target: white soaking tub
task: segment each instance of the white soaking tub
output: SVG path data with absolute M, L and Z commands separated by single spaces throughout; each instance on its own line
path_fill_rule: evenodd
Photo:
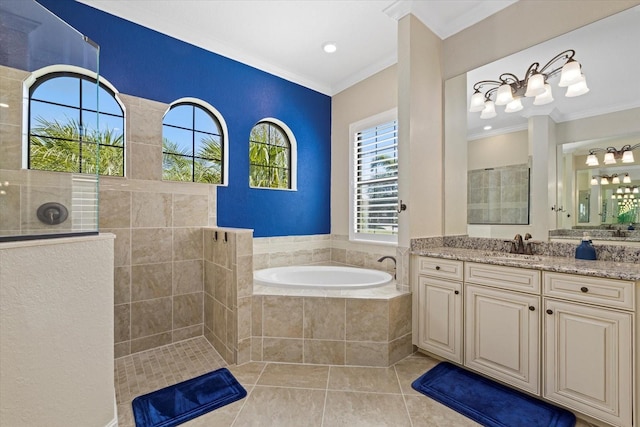
M 391 274 L 382 271 L 360 268 L 337 266 L 287 266 L 256 270 L 254 274 L 254 284 L 271 287 L 302 289 L 349 290 L 382 287 L 395 281 Z

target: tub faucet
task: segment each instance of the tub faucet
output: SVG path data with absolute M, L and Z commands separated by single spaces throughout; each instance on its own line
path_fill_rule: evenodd
M 381 262 L 387 259 L 389 259 L 393 260 L 394 264 L 394 279 L 396 279 L 396 266 L 397 268 L 396 258 L 392 256 L 383 256 L 376 261 Z

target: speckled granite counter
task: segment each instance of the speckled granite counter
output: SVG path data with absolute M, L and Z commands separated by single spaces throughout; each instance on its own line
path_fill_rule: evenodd
M 599 277 L 628 280 L 640 280 L 640 264 L 636 263 L 599 260 L 594 261 L 580 260 L 570 257 L 561 256 L 527 255 L 510 254 L 505 252 L 492 251 L 481 249 L 474 249 L 455 247 L 436 246 L 432 247 L 413 248 L 411 254 L 417 255 L 491 264 L 517 267 L 556 272 L 568 273 Z

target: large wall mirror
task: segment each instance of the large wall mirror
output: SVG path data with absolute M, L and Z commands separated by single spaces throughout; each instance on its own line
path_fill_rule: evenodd
M 546 239 L 550 230 L 640 222 L 637 208 L 632 213 L 633 202 L 625 202 L 624 192 L 640 188 L 640 147 L 634 150 L 634 163 L 623 163 L 619 152 L 615 163 L 603 164 L 604 151 L 595 151 L 600 160 L 597 166 L 586 166 L 586 158 L 590 149 L 606 150 L 609 146 L 620 150 L 623 146 L 640 144 L 640 55 L 637 50 L 640 39 L 640 6 L 637 6 L 476 69 L 445 83 L 445 146 L 453 138 L 467 138 L 467 171 L 531 164 L 529 225 L 517 227 L 493 224 L 478 226 L 467 221 L 468 236 L 513 237 L 513 231 L 523 232 L 528 228 L 536 231 L 535 239 Z M 522 79 L 531 64 L 537 62 L 542 66 L 557 55 L 568 50 L 575 50 L 574 58 L 580 63 L 589 91 L 579 96 L 566 97 L 567 87 L 559 87 L 560 73 L 547 79 L 552 91 L 553 102 L 542 105 L 533 105 L 534 97 L 521 97 L 522 109 L 508 114 L 503 106 L 496 106 L 496 117 L 482 120 L 480 112 L 469 112 L 469 102 L 475 83 L 482 80 L 497 80 L 502 73 L 512 73 Z M 467 125 L 465 135 L 454 130 L 465 120 Z M 613 175 L 619 176 L 620 184 L 614 184 Z M 598 185 L 592 185 L 594 175 L 598 180 Z M 610 183 L 605 184 L 602 177 L 609 177 Z M 464 101 L 460 98 L 465 84 Z

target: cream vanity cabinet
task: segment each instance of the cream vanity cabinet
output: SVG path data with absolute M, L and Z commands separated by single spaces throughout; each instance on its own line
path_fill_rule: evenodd
M 415 271 L 413 276 L 416 280 L 417 290 L 414 294 L 414 306 L 417 310 L 418 325 L 413 331 L 417 331 L 417 341 L 419 347 L 434 354 L 462 364 L 462 323 L 463 315 L 462 311 L 463 303 L 463 261 L 423 257 L 415 257 L 413 265 Z
M 412 277 L 414 281 L 414 344 L 426 351 L 458 363 L 483 374 L 613 426 L 640 427 L 633 414 L 640 409 L 637 402 L 640 391 L 640 384 L 636 384 L 638 355 L 634 345 L 640 344 L 640 320 L 636 317 L 640 299 L 637 290 L 638 282 L 580 275 L 430 257 L 414 256 L 412 264 Z
M 465 265 L 465 321 L 464 325 L 465 343 L 464 365 L 484 374 L 537 395 L 540 389 L 539 371 L 540 311 L 540 272 L 535 270 L 468 262 Z
M 635 283 L 631 281 L 616 280 L 550 272 L 544 272 L 544 321 L 544 384 L 543 397 L 616 426 L 631 426 L 633 406 L 633 314 L 635 306 Z

